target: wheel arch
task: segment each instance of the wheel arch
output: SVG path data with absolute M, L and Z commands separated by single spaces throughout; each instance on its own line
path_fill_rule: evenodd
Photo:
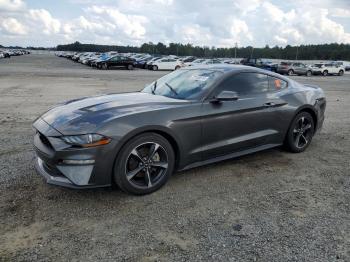
M 150 127 L 145 127 L 137 129 L 136 129 L 132 131 L 126 135 L 119 141 L 117 150 L 116 150 L 114 159 L 113 168 L 114 168 L 115 163 L 118 156 L 123 147 L 130 141 L 137 136 L 138 136 L 145 133 L 155 133 L 162 136 L 163 137 L 169 142 L 172 147 L 174 151 L 175 157 L 175 169 L 176 171 L 180 162 L 181 153 L 180 155 L 181 147 L 179 141 L 176 137 L 176 135 L 172 133 L 173 132 L 165 127 L 157 126 L 148 126 Z M 113 174 L 112 172 L 112 176 L 113 178 Z
M 296 116 L 300 113 L 303 112 L 307 112 L 312 116 L 314 123 L 314 130 L 315 128 L 314 132 L 316 130 L 318 122 L 318 119 L 316 111 L 311 105 L 306 105 L 301 107 L 296 111 L 296 112 L 293 117 L 293 118 L 292 122 Z

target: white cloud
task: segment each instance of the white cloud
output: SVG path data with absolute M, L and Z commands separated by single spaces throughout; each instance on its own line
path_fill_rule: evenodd
M 25 7 L 25 3 L 21 0 L 0 0 L 0 11 L 17 11 L 23 9 Z
M 167 43 L 174 42 L 189 43 L 202 46 L 233 46 L 236 42 L 241 46 L 254 45 L 252 46 L 310 44 L 337 42 L 350 43 L 350 12 L 348 0 L 320 0 L 316 2 L 309 0 L 295 0 L 291 2 L 280 2 L 265 0 L 158 0 L 101 0 L 98 5 L 93 0 L 69 0 L 70 4 L 75 5 L 74 11 L 62 17 L 60 13 L 45 8 L 50 2 L 43 3 L 42 8 L 38 9 L 31 8 L 30 3 L 25 4 L 24 0 L 0 0 L 0 28 L 2 36 L 2 43 L 23 45 L 23 43 L 48 46 L 76 41 L 102 44 L 139 45 L 145 42 L 160 42 Z M 58 3 L 64 5 L 64 0 Z
M 60 31 L 61 24 L 59 20 L 52 17 L 50 13 L 47 10 L 43 9 L 33 9 L 29 10 L 29 18 L 33 20 L 39 22 L 38 27 L 43 27 L 43 32 L 48 35 L 52 34 L 57 33 Z
M 285 12 L 279 7 L 268 2 L 263 4 L 263 8 L 267 16 L 265 19 L 262 31 L 263 34 L 273 36 L 273 39 L 279 44 L 289 44 L 293 45 L 298 44 L 339 42 L 350 43 L 350 34 L 346 32 L 342 25 L 334 21 L 329 17 L 329 13 L 327 9 L 314 7 L 298 6 L 291 10 Z M 272 21 L 274 26 L 268 26 L 267 24 Z
M 330 14 L 331 12 L 331 16 L 335 17 L 346 18 L 350 18 L 350 9 L 336 8 L 332 8 Z
M 27 34 L 27 30 L 23 24 L 22 24 L 14 18 L 6 18 L 1 22 L 1 26 L 7 33 L 17 35 L 23 35 Z
M 109 23 L 114 25 L 127 36 L 133 39 L 138 40 L 143 39 L 146 33 L 146 29 L 143 24 L 148 23 L 148 18 L 142 15 L 127 15 L 121 12 L 116 8 L 107 7 L 103 6 L 101 7 L 97 6 L 93 6 L 89 8 L 88 7 L 87 12 L 93 15 L 98 15 L 100 23 Z

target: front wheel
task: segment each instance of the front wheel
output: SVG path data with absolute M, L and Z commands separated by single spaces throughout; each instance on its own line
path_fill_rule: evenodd
M 105 63 L 102 64 L 102 69 L 105 70 L 109 69 L 108 68 L 108 65 Z
M 285 144 L 289 151 L 296 153 L 302 152 L 308 147 L 311 142 L 314 132 L 314 121 L 311 115 L 307 112 L 301 112 L 294 118 L 290 126 L 285 140 Z
M 306 73 L 306 76 L 309 77 L 313 74 L 312 73 L 309 69 Z
M 338 74 L 340 76 L 342 76 L 344 73 L 343 69 L 342 71 L 341 69 Z
M 328 75 L 328 71 L 326 70 L 325 71 L 324 70 L 322 74 L 324 75 L 322 76 L 327 76 Z
M 127 69 L 129 70 L 133 70 L 134 68 L 132 64 L 128 64 L 130 65 L 127 65 Z
M 175 164 L 175 155 L 172 147 L 168 141 L 161 135 L 154 133 L 144 133 L 132 139 L 123 146 L 115 162 L 114 173 L 114 180 L 116 183 L 123 191 L 134 194 L 139 195 L 151 193 L 157 190 L 165 184 L 173 172 Z
M 290 76 L 293 75 L 294 71 L 293 70 L 289 70 L 287 74 Z
M 158 66 L 154 65 L 153 64 L 152 69 L 153 71 L 157 71 L 158 70 Z

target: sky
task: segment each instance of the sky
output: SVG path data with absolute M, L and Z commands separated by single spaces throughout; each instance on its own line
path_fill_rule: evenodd
M 124 45 L 131 45 L 138 46 L 146 42 L 162 42 L 166 44 L 172 42 L 197 45 L 201 46 L 230 47 L 236 45 L 262 47 L 266 45 L 273 46 L 332 43 L 350 43 L 350 0 L 295 0 L 291 1 L 263 0 L 94 0 L 0 0 L 0 45 L 36 46 L 53 47 L 59 44 L 65 44 L 77 41 L 85 43 Z

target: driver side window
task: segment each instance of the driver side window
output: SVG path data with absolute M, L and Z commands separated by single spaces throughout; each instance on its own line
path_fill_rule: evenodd
M 233 91 L 237 93 L 240 97 L 244 96 L 247 97 L 268 92 L 269 87 L 268 82 L 268 76 L 260 73 L 240 73 L 230 77 L 222 82 L 218 89 L 217 94 L 223 91 Z

